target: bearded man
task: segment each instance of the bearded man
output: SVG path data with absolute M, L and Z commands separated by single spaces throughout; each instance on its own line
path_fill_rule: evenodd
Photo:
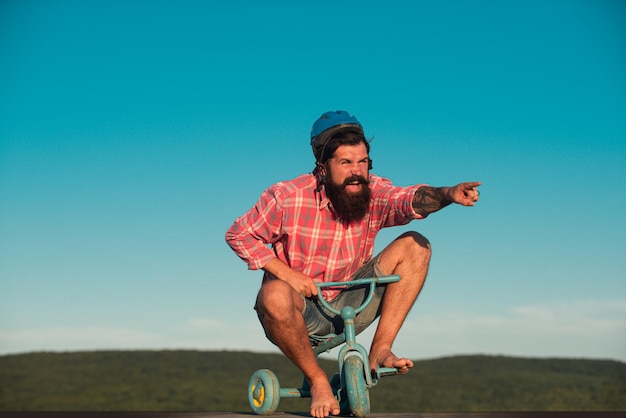
M 276 183 L 265 190 L 253 208 L 235 221 L 226 234 L 226 241 L 251 270 L 264 269 L 263 283 L 257 297 L 255 308 L 266 335 L 303 373 L 310 385 L 312 417 L 338 415 L 340 411 L 326 374 L 319 366 L 311 344 L 326 335 L 343 332 L 343 323 L 340 317 L 329 312 L 318 302 L 316 282 L 341 282 L 360 278 L 399 275 L 401 281 L 377 287 L 371 303 L 355 317 L 355 327 L 357 335 L 380 316 L 369 354 L 370 367 L 396 368 L 399 374 L 407 373 L 414 363 L 407 358 L 399 357 L 392 352 L 393 342 L 424 284 L 430 260 L 431 246 L 427 239 L 417 232 L 406 232 L 373 257 L 375 236 L 382 228 L 406 224 L 415 219 L 422 219 L 452 203 L 471 207 L 478 199 L 478 182 L 465 182 L 452 187 L 433 187 L 423 184 L 406 187 L 395 186 L 387 179 L 371 173 L 370 145 L 358 120 L 346 111 L 325 112 L 314 124 L 311 134 L 311 144 L 316 161 L 315 169 L 290 181 Z M 353 287 L 345 290 L 324 288 L 322 295 L 338 311 L 344 306 L 359 306 L 367 295 L 368 287 Z

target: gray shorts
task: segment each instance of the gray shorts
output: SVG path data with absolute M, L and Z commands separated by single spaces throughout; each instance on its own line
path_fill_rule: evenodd
M 344 331 L 343 321 L 340 315 L 335 315 L 322 306 L 317 297 L 307 298 L 303 297 L 305 302 L 303 313 L 308 333 L 312 342 L 321 341 L 329 334 L 338 334 Z M 380 314 L 380 305 L 387 285 L 377 285 L 372 299 L 368 306 L 355 316 L 355 331 L 357 335 L 368 327 Z M 329 302 L 330 306 L 340 311 L 342 307 L 347 306 L 359 307 L 369 294 L 370 285 L 361 285 L 347 288 L 340 293 L 333 301 Z M 364 278 L 384 276 L 379 267 L 379 254 L 359 269 L 353 276 L 352 280 Z

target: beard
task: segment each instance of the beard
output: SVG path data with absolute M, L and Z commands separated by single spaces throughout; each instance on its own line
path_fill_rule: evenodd
M 332 205 L 335 216 L 345 225 L 349 225 L 360 221 L 364 218 L 368 211 L 371 197 L 371 192 L 368 180 L 361 176 L 352 176 L 348 178 L 341 184 L 336 184 L 331 180 L 329 175 L 325 182 L 326 193 Z M 362 185 L 361 190 L 355 194 L 351 194 L 346 191 L 346 186 L 357 181 Z

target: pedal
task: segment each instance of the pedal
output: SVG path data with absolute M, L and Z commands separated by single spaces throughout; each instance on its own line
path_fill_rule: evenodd
M 396 375 L 399 371 L 395 368 L 381 367 L 377 367 L 376 370 L 376 375 L 377 379 L 379 379 L 383 377 Z

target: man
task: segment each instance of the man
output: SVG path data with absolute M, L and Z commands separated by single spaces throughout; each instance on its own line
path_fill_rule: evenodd
M 371 173 L 370 146 L 357 119 L 343 110 L 324 113 L 314 124 L 311 134 L 311 144 L 316 161 L 314 171 L 291 180 L 277 183 L 265 190 L 253 208 L 235 221 L 226 234 L 227 244 L 253 269 L 263 269 L 265 273 L 255 306 L 266 335 L 303 373 L 310 384 L 312 417 L 323 417 L 340 413 L 325 372 L 319 367 L 311 346 L 314 337 L 343 331 L 342 321 L 321 307 L 316 297 L 318 292 L 315 282 L 344 281 L 358 278 L 397 274 L 401 277 L 399 282 L 377 287 L 373 301 L 355 319 L 356 333 L 361 331 L 380 316 L 380 321 L 372 341 L 369 357 L 370 367 L 394 367 L 401 374 L 407 373 L 414 363 L 409 359 L 398 357 L 390 350 L 399 330 L 422 288 L 428 271 L 431 249 L 429 241 L 417 232 L 404 233 L 372 259 L 375 237 L 381 228 L 406 224 L 414 219 L 422 219 L 452 203 L 471 206 L 478 200 L 478 182 L 462 183 L 452 187 L 433 188 L 427 185 L 396 187 L 388 180 Z M 336 308 L 359 305 L 365 296 L 365 288 L 343 290 L 323 290 L 323 296 Z

